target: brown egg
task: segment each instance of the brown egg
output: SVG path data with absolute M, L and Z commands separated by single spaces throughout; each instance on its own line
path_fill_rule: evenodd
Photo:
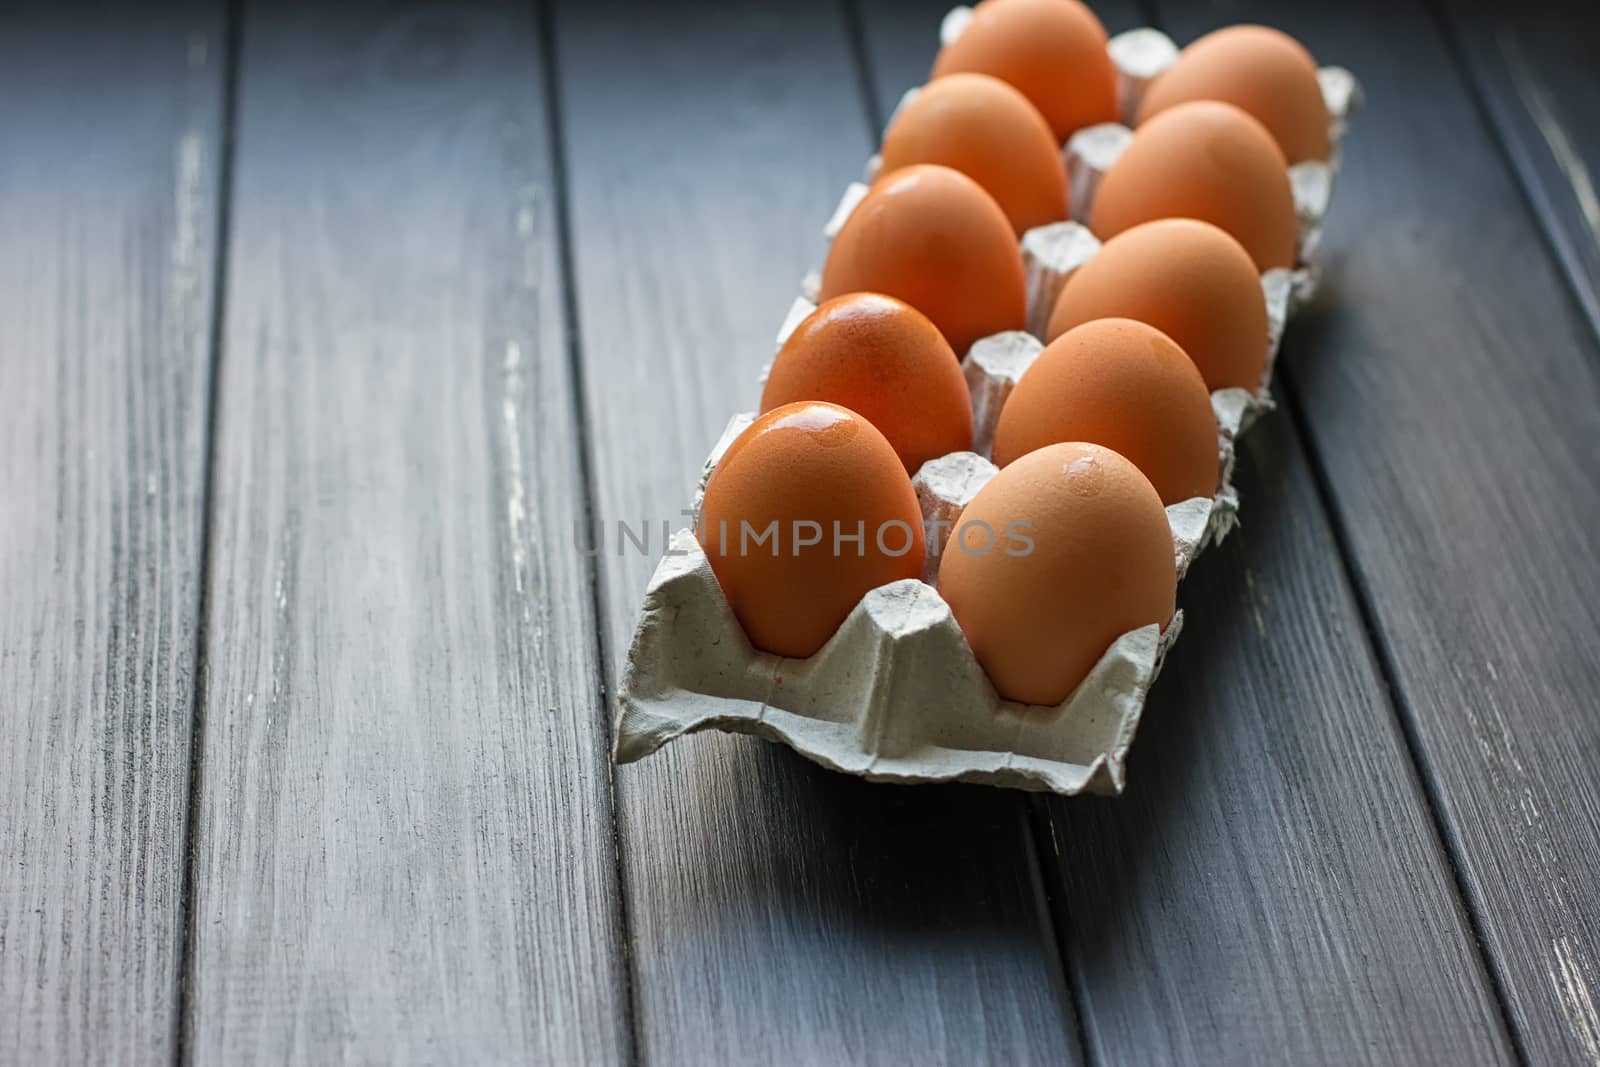
M 919 505 L 907 473 L 885 437 L 864 418 L 838 405 L 819 402 L 791 403 L 762 415 L 732 443 L 713 472 L 702 502 L 698 535 L 723 592 L 750 641 L 759 649 L 789 658 L 806 658 L 818 651 L 868 591 L 896 580 L 921 577 L 924 560 L 924 536 Z
M 1296 214 L 1285 159 L 1265 127 L 1237 107 L 1216 101 L 1199 101 L 1175 105 L 1138 127 L 1128 147 L 1100 182 L 1091 210 L 1090 229 L 1104 241 L 1140 223 L 1168 217 L 1196 218 L 1213 223 L 1234 236 L 1249 253 L 1258 271 L 1295 265 L 1297 238 Z
M 933 80 L 897 113 L 884 138 L 881 153 L 885 173 L 916 163 L 941 164 L 956 169 L 977 181 L 998 202 L 1018 236 L 1029 228 L 1065 219 L 1068 214 L 1067 181 L 1063 159 L 1048 124 L 1026 97 L 1006 83 L 984 74 L 960 73 Z
M 1008 220 L 992 198 L 974 180 L 946 166 L 914 165 L 884 176 L 852 212 L 831 246 L 822 274 L 821 299 L 826 300 L 851 292 L 868 291 L 889 294 L 917 308 L 935 324 L 958 355 L 963 355 L 975 340 L 996 332 L 1023 329 L 1026 316 L 1026 284 L 1019 246 Z
M 1156 490 L 1131 462 L 1108 448 L 1080 442 L 1051 445 L 1030 453 L 999 472 L 963 511 L 953 540 L 941 560 L 939 588 L 991 682 L 1005 700 L 1050 707 L 1067 699 L 1107 649 L 1122 634 L 1152 623 L 1165 627 L 1174 613 L 1177 577 L 1170 528 Z
M 1076 0 L 982 0 L 958 39 L 940 50 L 931 75 L 934 79 L 961 72 L 990 74 L 1018 88 L 1044 116 L 1059 144 L 1080 128 L 1117 119 L 1116 75 L 1107 50 L 1107 34 L 1091 9 Z
M 1124 455 L 1149 479 L 1165 505 L 1215 494 L 1219 476 L 1216 422 L 1205 385 L 1192 361 L 1167 335 L 1149 325 L 1129 319 L 1099 319 L 1074 328 L 1052 342 L 1026 371 L 1003 406 L 994 439 L 993 460 L 1001 468 L 1046 445 L 1080 440 L 1102 445 Z
M 1260 121 L 1274 138 L 1289 163 L 1328 159 L 1331 151 L 1330 119 L 1318 80 L 1316 62 L 1299 42 L 1278 30 L 1258 25 L 1237 25 L 1206 34 L 1184 49 L 1176 62 L 1153 83 L 1140 103 L 1139 123 L 1180 103 L 1197 100 L 1219 100 L 1236 105 Z
M 1191 219 L 1164 219 L 1135 226 L 1113 237 L 1084 265 L 1071 274 L 1056 301 L 1047 332 L 1049 341 L 1094 318 L 1123 317 L 1149 323 L 1173 339 L 1193 360 L 1209 390 L 1238 387 L 1254 391 L 1261 383 L 1267 356 L 1268 322 L 1260 280 L 1251 257 L 1235 239 L 1214 225 Z
M 953 350 L 927 317 L 901 301 L 877 293 L 855 293 L 829 300 L 800 323 L 781 348 L 769 373 L 760 405 L 763 412 L 800 400 L 822 400 L 841 405 L 864 417 L 885 436 L 910 474 L 931 458 L 972 448 L 973 422 L 970 394 Z

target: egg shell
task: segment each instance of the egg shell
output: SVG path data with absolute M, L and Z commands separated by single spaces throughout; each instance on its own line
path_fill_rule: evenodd
M 1244 247 L 1219 227 L 1198 220 L 1173 218 L 1144 223 L 1117 234 L 1068 277 L 1054 305 L 1046 335 L 1049 341 L 1084 323 L 1100 318 L 1121 317 L 1148 323 L 1172 338 L 1197 366 L 1208 390 L 1236 387 L 1254 391 L 1262 385 L 1270 333 L 1260 276 Z
M 1117 451 L 1134 463 L 1155 487 L 1163 506 L 1216 494 L 1219 476 L 1217 427 L 1209 393 L 1194 363 L 1172 339 L 1152 326 L 1129 319 L 1098 319 L 1074 328 L 1049 344 L 1021 377 L 1001 411 L 994 442 L 993 461 L 1003 469 L 1028 453 L 1053 443 L 1089 441 Z
M 1331 152 L 1331 126 L 1314 59 L 1298 41 L 1276 29 L 1254 25 L 1238 25 L 1224 28 L 1201 37 L 1183 49 L 1176 62 L 1153 82 L 1143 97 L 1138 115 L 1139 124 L 1178 104 L 1198 100 L 1224 101 L 1239 107 L 1260 121 L 1274 138 L 1289 163 L 1328 159 Z
M 1077 441 L 1053 445 L 1033 451 L 1000 471 L 961 514 L 961 525 L 941 560 L 938 587 L 997 692 L 1005 699 L 1033 705 L 1055 705 L 1067 699 L 1109 646 L 1125 633 L 1152 624 L 1165 626 L 1174 614 L 1177 579 L 1170 528 L 1157 491 L 1132 463 L 1112 450 Z M 979 554 L 983 526 L 996 533 L 991 551 Z M 1022 537 L 1006 535 L 1019 522 L 1032 549 L 1021 555 Z
M 1065 219 L 1068 210 L 1065 166 L 1050 127 L 1038 110 L 1014 87 L 989 75 L 959 72 L 930 82 L 898 110 L 884 137 L 880 158 L 883 174 L 920 162 L 949 166 L 973 178 L 996 200 L 1018 236 L 1033 227 Z
M 1114 120 L 1117 116 L 1116 75 L 1107 47 L 1107 32 L 1091 10 L 1077 0 L 984 0 L 975 7 L 961 34 L 939 51 L 932 73 L 932 78 L 963 72 L 987 73 L 1014 86 L 1035 105 L 1047 121 L 1058 144 L 1081 127 Z
M 820 306 L 794 329 L 782 346 L 768 374 L 760 406 L 763 412 L 800 400 L 822 400 L 841 405 L 864 417 L 885 436 L 910 474 L 938 455 L 971 449 L 973 432 L 972 404 L 959 362 L 946 340 L 926 317 L 904 302 L 874 292 L 843 295 Z
M 1275 267 L 1293 268 L 1296 257 L 1298 222 L 1286 160 L 1263 125 L 1233 105 L 1214 101 L 1196 101 L 1168 108 L 1139 127 L 1124 151 L 1099 182 L 1090 215 L 1090 227 L 1103 241 L 1144 222 L 1165 218 L 1194 218 L 1213 223 L 1235 237 L 1250 255 L 1259 273 Z
M 919 503 L 904 468 L 885 437 L 864 418 L 838 405 L 813 401 L 784 405 L 758 418 L 725 452 L 706 486 L 697 534 L 726 598 L 754 647 L 785 657 L 806 658 L 817 652 L 869 590 L 890 582 L 922 575 L 925 551 Z M 834 537 L 837 532 L 849 537 L 862 533 L 860 542 Z M 769 540 L 756 540 L 777 524 Z
M 972 178 L 945 166 L 918 164 L 884 176 L 850 213 L 830 247 L 820 281 L 820 301 L 859 291 L 881 292 L 910 304 L 932 320 L 957 354 L 963 354 L 979 337 L 1024 326 L 1026 319 L 1026 282 L 1019 244 L 1007 218 L 995 202 Z
M 1179 611 L 1164 628 L 1152 624 L 1127 633 L 1114 642 L 1067 702 L 1051 708 L 1024 707 L 999 700 L 942 599 L 924 583 L 904 581 L 878 587 L 864 598 L 822 651 L 805 661 L 782 659 L 750 649 L 693 534 L 680 530 L 650 581 L 619 687 L 613 745 L 617 764 L 643 758 L 674 739 L 708 729 L 755 735 L 784 744 L 827 768 L 875 781 L 908 783 L 965 782 L 1070 794 L 1121 793 L 1146 694 L 1183 622 Z M 1224 448 L 1271 399 L 1230 388 L 1213 395 Z M 1272 270 L 1262 275 L 1273 330 L 1308 289 L 1304 271 Z M 1348 70 L 1328 67 L 1319 72 L 1339 137 L 1345 120 L 1361 101 L 1359 87 Z M 1183 533 L 1191 501 L 1167 509 L 1180 569 L 1198 545 L 1198 525 Z M 752 421 L 752 415 L 735 415 L 707 462 L 696 500 L 724 451 Z M 820 278 L 809 273 L 778 342 L 813 309 Z M 954 39 L 971 13 L 959 6 L 943 21 L 944 40 Z M 957 513 L 970 499 L 964 482 L 948 501 Z M 1131 84 L 1157 71 L 1122 67 Z M 1055 264 L 1063 281 L 1077 262 Z M 1131 33 L 1157 39 L 1154 29 Z

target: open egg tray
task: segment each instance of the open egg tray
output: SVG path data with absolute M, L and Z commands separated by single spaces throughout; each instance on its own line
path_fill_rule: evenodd
M 1183 625 L 1180 610 L 1163 630 L 1152 624 L 1117 638 L 1066 702 L 1054 707 L 1019 705 L 999 698 L 933 583 L 945 538 L 930 535 L 927 581 L 901 580 L 869 592 L 820 651 L 804 661 L 759 652 L 747 640 L 692 532 L 676 533 L 648 585 L 618 697 L 614 758 L 619 764 L 641 759 L 682 734 L 709 729 L 752 734 L 783 743 L 826 767 L 874 780 L 901 782 L 967 781 L 1062 794 L 1122 792 L 1126 759 L 1150 688 Z M 1334 158 L 1289 168 L 1301 233 L 1297 270 L 1269 270 L 1261 279 L 1269 326 L 1267 367 L 1258 390 L 1226 389 L 1212 393 L 1222 474 L 1217 495 L 1180 502 L 1167 508 L 1180 580 L 1201 550 L 1225 537 L 1236 521 L 1238 498 L 1231 484 L 1234 441 L 1272 403 L 1268 387 L 1284 323 L 1315 287 L 1313 257 L 1336 173 L 1339 141 L 1361 95 L 1351 73 L 1332 66 L 1318 72 L 1333 126 Z M 926 520 L 953 522 L 996 469 L 987 458 L 1001 406 L 1043 346 L 1040 340 L 1060 287 L 1101 245 L 1085 226 L 1068 220 L 1029 230 L 1020 242 L 1028 279 L 1028 329 L 981 338 L 962 359 L 974 409 L 975 452 L 954 453 L 927 462 L 912 479 Z M 1077 131 L 1064 148 L 1072 219 L 1086 218 L 1100 179 L 1133 136 L 1127 126 L 1109 123 Z M 1107 45 L 1119 76 L 1120 114 L 1131 118 L 1147 85 L 1178 57 L 1174 42 L 1152 28 L 1114 36 Z M 776 338 L 779 345 L 815 307 L 816 274 L 807 277 Z M 755 416 L 736 414 L 704 464 L 695 505 L 723 452 Z M 848 188 L 823 231 L 831 240 L 868 189 L 859 181 Z M 960 34 L 972 11 L 953 9 L 940 26 L 945 44 Z M 877 170 L 876 156 L 865 167 L 869 182 Z

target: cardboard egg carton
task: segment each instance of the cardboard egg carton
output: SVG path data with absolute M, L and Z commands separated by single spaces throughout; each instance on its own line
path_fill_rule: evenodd
M 676 532 L 646 591 L 619 693 L 614 755 L 617 764 L 641 759 L 680 735 L 709 729 L 758 735 L 787 745 L 825 767 L 875 780 L 909 783 L 965 781 L 1061 794 L 1122 792 L 1125 762 L 1148 692 L 1184 622 L 1179 610 L 1163 630 L 1152 624 L 1118 637 L 1067 701 L 1050 708 L 1014 704 L 998 697 L 935 585 L 938 561 L 964 507 L 997 472 L 987 458 L 1000 410 L 1016 383 L 1038 355 L 1054 301 L 1071 273 L 1096 254 L 1101 244 L 1083 225 L 1069 220 L 1029 230 L 1020 243 L 1029 282 L 1027 328 L 980 339 L 962 360 L 974 410 L 975 450 L 935 458 L 912 478 L 929 534 L 925 581 L 901 580 L 869 592 L 819 652 L 806 660 L 783 659 L 750 646 L 691 530 Z M 1266 370 L 1258 388 L 1214 391 L 1221 479 L 1217 495 L 1167 507 L 1179 580 L 1202 550 L 1225 537 L 1237 521 L 1239 501 L 1231 483 L 1235 441 L 1272 402 L 1268 388 L 1283 325 L 1314 289 L 1313 256 L 1337 170 L 1337 146 L 1332 162 L 1300 164 L 1289 171 L 1301 230 L 1297 269 L 1268 271 L 1261 278 L 1269 325 Z M 1106 124 L 1080 131 L 1064 146 L 1073 218 L 1086 218 L 1098 183 L 1133 135 L 1125 125 Z M 1148 84 L 1176 59 L 1178 48 L 1158 30 L 1142 29 L 1113 37 L 1107 46 L 1119 75 L 1120 114 L 1128 121 Z M 1360 100 L 1359 87 L 1347 70 L 1325 67 L 1319 74 L 1337 143 Z M 694 496 L 696 512 L 715 465 L 755 415 L 735 415 L 705 462 Z M 814 308 L 820 279 L 809 274 L 777 333 L 779 346 Z M 851 183 L 823 230 L 831 241 L 869 190 L 866 183 Z M 972 12 L 956 7 L 940 26 L 946 44 L 961 32 Z M 879 166 L 874 156 L 864 172 L 869 182 Z
M 1179 612 L 1162 632 L 1153 624 L 1123 635 L 1108 649 L 1070 700 L 1053 710 L 1001 702 L 977 663 L 947 605 L 932 586 L 911 578 L 869 592 L 819 652 L 806 660 L 783 659 L 752 648 L 726 602 L 696 538 L 687 530 L 676 533 L 648 588 L 629 658 L 614 757 L 619 764 L 638 760 L 681 734 L 707 729 L 753 734 L 786 744 L 826 767 L 875 780 L 910 783 L 960 780 L 1067 794 L 1121 792 L 1124 762 L 1147 691 L 1182 624 Z

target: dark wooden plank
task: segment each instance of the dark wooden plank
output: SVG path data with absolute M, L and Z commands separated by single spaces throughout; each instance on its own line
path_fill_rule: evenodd
M 1600 154 L 1600 81 L 1594 74 L 1600 66 L 1600 29 L 1592 4 L 1578 0 L 1535 0 L 1514 4 L 1490 3 L 1486 0 L 1446 0 L 1450 26 L 1472 82 L 1592 327 L 1600 333 Z
M 1044 850 L 1060 878 L 1057 903 L 1068 965 L 1093 1060 L 1109 1063 L 1180 1062 L 1504 1062 L 1511 1056 L 1497 1009 L 1369 648 L 1309 469 L 1287 415 L 1278 412 L 1251 429 L 1237 472 L 1244 503 L 1242 530 L 1198 563 L 1180 594 L 1189 619 L 1151 699 L 1130 763 L 1130 790 L 1119 800 L 1051 800 L 1040 805 Z M 922 76 L 926 62 L 899 47 L 928 19 L 926 5 L 876 0 L 865 7 L 870 66 L 885 100 Z M 1143 22 L 1133 4 L 1096 6 L 1112 33 Z
M 995 790 L 877 787 L 822 770 L 779 748 L 748 738 L 701 735 L 616 773 L 641 1057 L 659 1063 L 872 1063 L 1071 1062 L 1079 1050 L 1038 890 L 1021 797 Z M 821 254 L 820 227 L 871 149 L 845 24 L 836 8 L 798 2 L 769 5 L 560 5 L 558 18 L 562 110 L 589 421 L 594 431 L 599 516 L 606 522 L 652 520 L 652 554 L 608 544 L 604 560 L 606 630 L 614 666 L 623 653 L 666 519 L 678 524 L 700 464 L 729 415 L 758 401 L 757 375 L 801 274 Z
M 193 4 L 98 16 L 60 4 L 9 11 L 0 41 L 0 341 L 0 737 L 0 1063 L 168 1063 L 175 1047 L 182 915 L 183 857 L 201 564 L 205 457 L 223 87 L 223 22 L 217 5 Z
M 1322 304 L 1289 346 L 1288 369 L 1369 612 L 1380 630 L 1383 654 L 1526 1060 L 1600 1063 L 1600 808 L 1594 771 L 1600 756 L 1600 660 L 1592 647 L 1600 616 L 1600 559 L 1592 548 L 1600 517 L 1600 352 L 1429 14 L 1420 3 L 1250 4 L 1231 5 L 1221 18 L 1272 20 L 1301 37 L 1318 56 L 1359 71 L 1371 102 L 1350 142 L 1325 245 L 1329 270 Z M 1184 38 L 1217 24 L 1220 13 L 1173 7 L 1169 20 Z
M 216 460 L 188 1046 L 195 1062 L 614 1062 L 627 1059 L 628 1024 L 588 568 L 569 540 L 583 501 L 564 328 L 537 33 L 526 4 L 326 7 L 263 4 L 246 15 Z
M 1280 1063 L 1512 1063 L 1505 1026 L 1375 667 L 1306 462 L 1282 413 L 1252 429 L 1237 474 L 1246 505 L 1241 531 L 1194 568 L 1181 596 L 1190 620 L 1151 700 L 1122 801 L 1048 805 L 1049 832 L 1058 845 L 1071 967 L 1080 988 L 1090 1046 L 1103 1062 Z

